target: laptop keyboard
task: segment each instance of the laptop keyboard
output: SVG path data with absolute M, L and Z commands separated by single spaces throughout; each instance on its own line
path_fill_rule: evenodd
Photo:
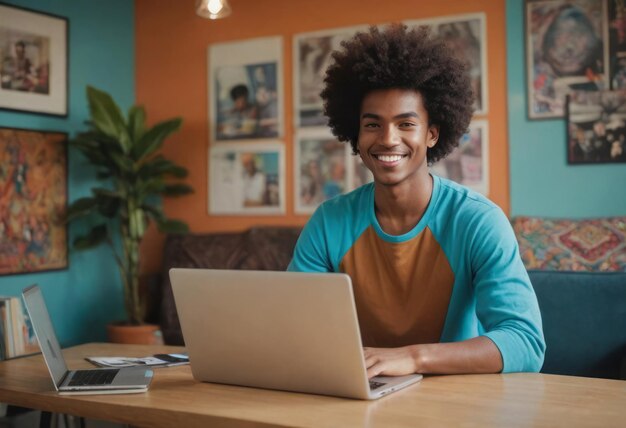
M 71 386 L 85 386 L 108 385 L 112 383 L 119 370 L 120 369 L 106 369 L 102 370 L 81 370 L 75 371 L 68 385 Z
M 375 390 L 381 387 L 382 386 L 386 385 L 386 383 L 378 382 L 370 380 L 369 382 L 370 388 L 370 390 Z

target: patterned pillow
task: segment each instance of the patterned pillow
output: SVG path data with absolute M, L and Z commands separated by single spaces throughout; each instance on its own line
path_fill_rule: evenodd
M 553 219 L 534 217 L 516 217 L 511 220 L 519 244 L 521 256 L 527 269 L 582 271 L 626 271 L 626 217 L 576 220 L 566 219 Z

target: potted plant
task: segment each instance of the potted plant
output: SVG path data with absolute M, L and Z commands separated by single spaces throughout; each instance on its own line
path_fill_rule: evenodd
M 148 330 L 148 339 L 125 339 L 116 337 L 117 325 L 108 325 L 109 340 L 136 343 L 155 343 L 157 327 L 144 327 L 143 316 L 144 308 L 139 289 L 139 279 L 140 245 L 149 222 L 154 221 L 162 232 L 175 233 L 188 231 L 188 226 L 184 222 L 166 218 L 161 207 L 161 197 L 188 195 L 194 190 L 188 185 L 171 179 L 181 179 L 187 176 L 187 170 L 166 159 L 159 151 L 165 139 L 180 128 L 182 119 L 176 118 L 158 123 L 149 129 L 145 127 L 145 110 L 140 106 L 131 107 L 126 118 L 109 94 L 89 86 L 87 92 L 90 115 L 89 130 L 80 134 L 68 144 L 78 149 L 95 168 L 98 179 L 104 181 L 102 185 L 91 189 L 92 195 L 78 199 L 69 206 L 66 215 L 66 222 L 87 216 L 92 225 L 87 233 L 74 239 L 73 246 L 78 249 L 90 248 L 105 242 L 110 246 L 121 275 L 127 319 L 123 324 L 138 330 Z

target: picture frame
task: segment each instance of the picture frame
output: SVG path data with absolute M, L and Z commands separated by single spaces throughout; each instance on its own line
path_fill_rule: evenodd
M 349 163 L 351 163 L 351 151 L 348 143 L 338 141 L 327 128 L 302 128 L 296 134 L 294 156 L 294 171 L 295 183 L 294 190 L 295 212 L 299 214 L 311 214 L 323 202 L 335 196 L 345 193 L 351 189 L 349 181 L 350 174 L 348 170 Z
M 66 269 L 69 263 L 68 256 L 68 236 L 67 225 L 61 220 L 68 203 L 68 168 L 67 145 L 68 134 L 64 132 L 34 130 L 0 127 L 0 188 L 5 189 L 0 196 L 0 275 L 9 275 Z
M 68 18 L 21 7 L 0 3 L 0 109 L 44 115 L 67 117 L 68 112 L 69 84 L 68 86 L 69 54 L 68 35 L 69 27 Z
M 403 22 L 410 28 L 425 26 L 430 28 L 432 34 L 445 40 L 451 48 L 469 67 L 471 83 L 475 97 L 474 108 L 474 115 L 488 115 L 488 83 L 486 18 L 485 13 L 472 13 L 415 20 L 407 20 Z
M 304 127 L 326 126 L 327 119 L 323 113 L 323 104 L 320 94 L 324 86 L 323 81 L 326 69 L 330 63 L 332 52 L 340 48 L 340 43 L 355 35 L 359 31 L 366 31 L 368 26 L 363 25 L 302 33 L 293 35 L 293 67 L 294 99 L 294 124 L 295 128 Z
M 296 214 L 311 214 L 323 202 L 338 195 L 347 193 L 363 185 L 373 181 L 373 176 L 363 163 L 359 155 L 354 155 L 350 144 L 346 142 L 340 142 L 332 134 L 328 128 L 302 128 L 297 131 L 295 139 L 294 158 L 294 197 Z
M 568 94 L 566 107 L 567 115 L 567 160 L 569 165 L 588 164 L 626 163 L 626 88 L 609 91 L 574 91 Z
M 277 36 L 225 43 L 213 44 L 208 47 L 209 111 L 210 137 L 211 143 L 281 138 L 284 132 L 283 93 L 282 38 Z
M 462 136 L 459 142 L 459 146 L 445 158 L 430 166 L 431 172 L 441 177 L 449 179 L 487 196 L 489 192 L 489 140 L 488 131 L 489 129 L 487 120 L 473 120 L 470 124 L 468 132 Z
M 284 145 L 278 142 L 235 142 L 227 144 L 215 145 L 209 148 L 209 205 L 208 210 L 210 215 L 272 215 L 285 213 L 285 187 L 286 183 Z
M 564 118 L 566 97 L 572 90 L 600 90 L 609 88 L 609 48 L 607 0 L 525 0 L 526 75 L 527 79 L 527 114 L 529 120 L 541 119 Z

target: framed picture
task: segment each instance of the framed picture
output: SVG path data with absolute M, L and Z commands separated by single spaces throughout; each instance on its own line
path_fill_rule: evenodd
M 331 61 L 331 53 L 340 48 L 341 42 L 351 37 L 358 31 L 367 30 L 367 26 L 355 26 L 357 27 L 341 28 L 315 32 L 296 34 L 293 39 L 294 89 L 294 102 L 295 110 L 294 119 L 296 127 L 325 126 L 327 120 L 323 113 L 323 107 L 320 93 L 323 88 L 323 81 L 326 70 Z
M 443 39 L 451 48 L 469 67 L 472 88 L 475 96 L 474 113 L 478 115 L 484 115 L 488 113 L 487 76 L 487 57 L 486 18 L 484 13 L 470 14 L 428 19 L 404 21 L 407 26 L 412 27 L 427 26 L 431 28 L 432 34 Z
M 567 119 L 568 125 L 567 152 L 568 164 L 609 163 L 617 162 L 626 163 L 626 88 L 612 91 L 572 91 L 567 98 Z
M 283 120 L 282 47 L 282 40 L 279 36 L 238 42 L 216 44 L 209 46 L 209 121 L 212 142 L 223 142 L 235 140 L 264 139 L 274 139 L 283 135 Z
M 67 229 L 61 218 L 67 206 L 67 134 L 60 132 L 27 130 L 11 128 L 0 128 L 0 209 L 0 275 L 5 275 L 63 269 L 68 267 Z
M 67 116 L 68 112 L 68 22 L 66 18 L 8 5 L 0 4 L 0 108 L 3 109 L 59 116 Z
M 285 212 L 285 172 L 284 145 L 280 143 L 234 143 L 226 145 L 217 145 L 210 147 L 209 172 L 209 214 L 233 214 L 237 215 L 262 214 L 281 214 Z
M 609 0 L 609 43 L 611 75 L 611 89 L 617 89 L 626 88 L 626 5 L 623 0 Z
M 489 174 L 488 163 L 489 159 L 488 128 L 488 121 L 480 120 L 471 121 L 469 132 L 464 135 L 459 142 L 459 146 L 451 153 L 447 157 L 431 166 L 431 171 L 435 174 L 442 177 L 447 178 L 481 193 L 487 196 L 489 189 L 488 185 L 489 181 Z
M 527 73 L 527 99 L 529 119 L 560 118 L 565 117 L 565 107 L 566 95 L 574 90 L 596 90 L 608 88 L 608 47 L 607 0 L 554 0 L 526 1 L 525 5 L 526 9 L 526 20 L 525 29 Z
M 317 129 L 302 129 L 297 132 L 294 163 L 295 169 L 295 212 L 301 214 L 312 213 L 322 202 L 340 194 L 344 193 L 350 189 L 349 183 L 348 164 L 350 156 L 349 144 L 340 142 L 325 128 Z
M 299 214 L 311 214 L 323 202 L 338 195 L 346 193 L 372 181 L 373 177 L 358 155 L 353 155 L 350 144 L 338 141 L 327 128 L 302 128 L 297 133 L 294 155 L 295 175 L 295 212 Z

